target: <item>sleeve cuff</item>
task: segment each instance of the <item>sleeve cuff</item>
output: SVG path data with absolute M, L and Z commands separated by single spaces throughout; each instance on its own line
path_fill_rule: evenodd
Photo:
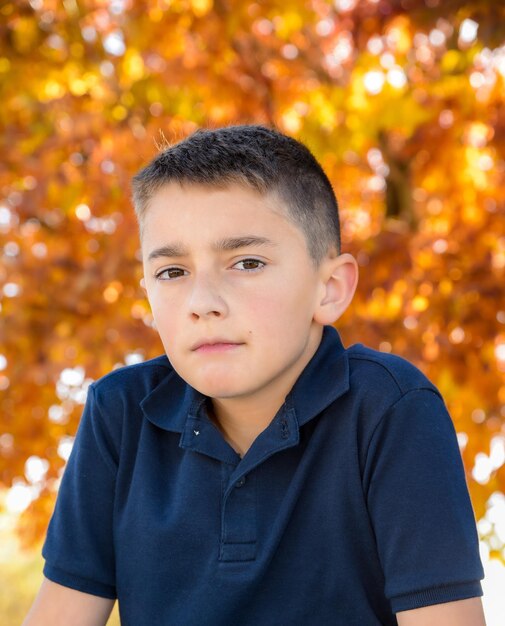
M 482 596 L 483 592 L 480 581 L 471 581 L 463 583 L 447 585 L 427 589 L 412 593 L 404 594 L 392 597 L 390 601 L 393 613 L 419 608 L 426 606 Z
M 60 569 L 46 562 L 43 568 L 43 574 L 50 580 L 64 586 L 86 593 L 110 599 L 117 599 L 116 587 L 100 582 L 80 577 Z

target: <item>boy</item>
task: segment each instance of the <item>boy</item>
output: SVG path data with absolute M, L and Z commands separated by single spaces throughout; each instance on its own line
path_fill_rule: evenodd
M 166 355 L 114 371 L 92 384 L 43 549 L 45 581 L 25 625 L 60 624 L 104 625 L 117 597 L 122 626 L 214 626 L 435 625 L 481 626 L 484 622 L 480 597 L 483 574 L 474 519 L 454 428 L 437 388 L 407 360 L 357 344 L 345 349 L 333 325 L 349 306 L 358 280 L 356 259 L 341 252 L 337 204 L 328 178 L 307 148 L 295 140 L 260 125 L 198 131 L 160 154 L 134 178 L 133 197 L 140 228 L 146 291 Z

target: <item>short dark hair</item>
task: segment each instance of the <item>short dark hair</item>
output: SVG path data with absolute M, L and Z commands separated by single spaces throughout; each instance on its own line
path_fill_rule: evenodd
M 318 161 L 304 144 L 276 130 L 260 125 L 238 125 L 213 129 L 201 128 L 174 145 L 164 146 L 156 157 L 132 178 L 132 199 L 142 238 L 144 219 L 150 199 L 165 183 L 176 182 L 180 184 L 201 184 L 223 189 L 230 184 L 237 183 L 251 188 L 262 194 L 275 193 L 286 207 L 287 217 L 303 231 L 306 240 L 308 252 L 316 268 L 333 247 L 338 255 L 341 251 L 339 214 L 337 201 L 331 184 Z

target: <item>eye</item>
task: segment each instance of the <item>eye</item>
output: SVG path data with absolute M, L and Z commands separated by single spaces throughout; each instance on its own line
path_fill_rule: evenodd
M 266 266 L 266 263 L 258 259 L 251 258 L 247 258 L 240 261 L 235 264 L 236 265 L 243 263 L 248 265 L 253 264 L 261 264 L 261 266 L 259 267 L 248 267 L 241 271 L 251 272 L 252 271 L 258 271 L 262 269 Z
M 185 272 L 180 268 L 175 267 L 171 267 L 163 270 L 155 274 L 155 279 L 164 281 L 171 280 L 180 277 L 181 274 L 177 275 L 177 272 Z
M 165 281 L 172 281 L 184 275 L 185 270 L 177 267 L 170 267 L 162 270 L 155 274 L 154 276 L 156 280 Z M 253 258 L 248 258 L 237 262 L 233 267 L 235 267 L 240 264 L 244 264 L 246 267 L 239 271 L 246 272 L 257 272 L 262 270 L 267 264 L 263 261 Z

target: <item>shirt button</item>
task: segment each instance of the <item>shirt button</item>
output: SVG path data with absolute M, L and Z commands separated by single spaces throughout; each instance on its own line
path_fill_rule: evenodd
M 235 487 L 237 488 L 241 487 L 245 484 L 246 480 L 245 476 L 243 476 L 235 483 Z
M 286 439 L 289 437 L 289 428 L 288 423 L 286 419 L 281 419 L 279 423 L 280 423 L 281 429 L 281 438 Z

